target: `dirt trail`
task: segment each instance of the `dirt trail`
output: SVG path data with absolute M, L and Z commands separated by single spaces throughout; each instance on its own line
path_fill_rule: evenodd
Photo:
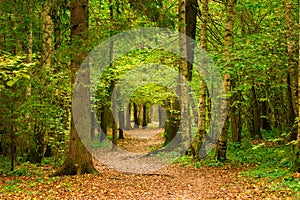
M 154 149 L 159 148 L 159 147 L 164 141 L 162 137 L 162 133 L 164 132 L 164 129 L 151 128 L 149 129 L 140 129 L 126 130 L 124 131 L 125 139 L 118 142 L 118 146 L 128 151 L 138 153 L 146 153 Z
M 189 200 L 230 199 L 294 199 L 287 196 L 287 193 L 279 193 L 275 194 L 270 191 L 271 186 L 247 181 L 239 173 L 240 169 L 228 166 L 211 168 L 203 167 L 196 169 L 192 167 L 183 167 L 178 164 L 171 164 L 151 174 L 140 174 L 120 172 L 114 169 L 110 168 L 95 160 L 95 165 L 101 174 L 93 175 L 70 176 L 51 178 L 47 176 L 53 169 L 48 170 L 45 177 L 36 176 L 28 177 L 0 177 L 0 199 L 80 199 L 84 200 L 93 199 L 110 200 L 114 199 L 123 200 L 161 200 Z M 149 146 L 153 146 L 161 144 L 162 140 L 159 135 L 162 130 L 157 129 L 147 130 L 140 129 L 125 132 L 126 139 L 118 144 L 128 151 L 135 151 L 135 153 L 144 153 L 149 151 Z M 1 186 L 9 186 L 10 182 L 16 182 L 16 187 L 10 192 L 1 193 Z M 114 160 L 114 156 L 109 159 Z

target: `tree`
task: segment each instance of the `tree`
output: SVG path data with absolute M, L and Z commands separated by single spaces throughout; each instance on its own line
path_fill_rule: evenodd
M 294 156 L 295 156 L 293 161 L 292 168 L 291 169 L 300 173 L 300 94 L 300 77 L 300 62 L 298 62 L 298 103 L 298 130 L 297 130 L 298 132 L 296 144 L 296 151 Z M 298 34 L 299 39 L 298 44 L 299 50 L 298 48 L 299 54 L 299 61 L 300 59 L 300 33 L 298 33 L 299 35 Z M 300 4 L 299 6 L 298 16 L 300 20 Z M 300 28 L 300 22 L 299 20 L 298 24 L 299 30 Z
M 285 13 L 286 21 L 286 34 L 287 52 L 288 58 L 287 79 L 287 91 L 289 107 L 290 122 L 290 126 L 293 126 L 296 116 L 298 112 L 297 97 L 297 64 L 295 52 L 296 42 L 294 38 L 295 38 L 295 32 L 294 34 L 295 24 L 293 14 L 293 4 L 292 0 L 284 0 Z M 297 138 L 297 131 L 296 129 L 292 129 L 290 140 L 296 140 Z
M 206 134 L 206 105 L 207 87 L 203 79 L 202 79 L 200 83 L 199 107 L 198 126 L 198 132 L 191 146 L 192 148 L 193 159 L 198 160 L 206 155 L 205 148 L 206 147 L 201 148 L 204 142 Z M 203 50 L 207 50 L 207 34 L 208 12 L 208 0 L 202 0 L 201 2 L 202 8 L 202 12 L 201 21 L 202 19 L 201 28 L 200 43 L 203 49 Z M 205 59 L 202 61 L 202 65 L 204 65 Z
M 96 170 L 93 165 L 91 153 L 86 149 L 82 142 L 76 129 L 72 113 L 71 118 L 70 143 L 70 148 L 66 159 L 64 163 L 59 170 L 53 175 L 75 175 L 89 173 L 95 173 Z M 88 0 L 75 0 L 70 3 L 71 13 L 71 38 L 74 46 L 73 46 L 75 50 L 81 49 L 80 47 L 84 46 L 84 41 L 87 37 L 88 25 Z M 71 67 L 72 76 L 71 80 L 72 86 L 75 82 L 75 77 L 81 63 L 85 57 L 86 54 L 84 49 L 80 52 L 74 52 L 71 62 L 70 69 Z M 87 99 L 89 97 L 89 91 L 88 86 L 85 90 Z M 90 113 L 86 116 L 90 115 Z
M 235 12 L 236 0 L 228 0 L 226 3 L 226 22 L 224 44 L 224 53 L 226 57 L 226 61 L 230 63 L 231 53 L 233 46 L 233 36 L 234 20 Z M 228 135 L 229 120 L 230 116 L 231 102 L 227 102 L 230 98 L 227 100 L 226 111 L 226 115 L 224 124 L 220 135 L 217 143 L 216 152 L 216 156 L 217 160 L 226 160 L 227 143 Z M 224 86 L 227 93 L 230 91 L 230 84 L 231 78 L 230 73 L 226 73 L 224 77 Z M 225 107 L 224 103 L 222 106 Z

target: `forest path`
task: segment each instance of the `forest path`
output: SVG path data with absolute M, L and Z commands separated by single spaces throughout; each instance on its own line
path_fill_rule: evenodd
M 15 200 L 20 199 L 70 199 L 87 200 L 91 199 L 102 200 L 186 200 L 235 199 L 268 199 L 272 200 L 281 199 L 294 199 L 287 196 L 287 192 L 279 192 L 275 194 L 271 192 L 271 186 L 261 183 L 257 183 L 248 181 L 238 173 L 241 169 L 230 167 L 202 167 L 198 169 L 191 167 L 184 167 L 177 164 L 173 164 L 161 169 L 153 174 L 145 174 L 123 173 L 110 168 L 100 163 L 95 162 L 96 167 L 100 173 L 91 175 L 52 177 L 47 176 L 53 169 L 45 169 L 46 175 L 44 176 L 39 175 L 22 177 L 12 176 L 0 177 L 0 199 L 11 199 Z M 1 192 L 2 187 L 6 187 L 5 192 Z M 11 187 L 11 189 L 6 188 Z
M 91 199 L 108 200 L 169 200 L 184 200 L 237 199 L 269 199 L 273 200 L 280 199 L 296 199 L 289 197 L 289 192 L 285 191 L 275 193 L 271 192 L 273 186 L 263 182 L 258 182 L 246 180 L 239 172 L 246 170 L 245 168 L 238 168 L 227 165 L 220 167 L 202 167 L 197 169 L 190 166 L 182 166 L 177 163 L 168 165 L 150 174 L 144 174 L 121 172 L 107 166 L 94 159 L 95 166 L 99 172 L 98 174 L 76 176 L 48 177 L 55 169 L 52 167 L 44 167 L 44 176 L 38 175 L 22 177 L 12 176 L 0 177 L 0 199 L 74 199 L 87 200 Z M 144 153 L 149 152 L 149 146 L 159 145 L 163 141 L 160 135 L 163 129 L 136 129 L 134 130 L 126 131 L 124 140 L 119 142 L 119 145 L 129 151 L 134 151 L 137 153 Z M 5 188 L 12 187 L 12 189 L 1 192 L 1 187 Z M 109 159 L 113 160 L 116 158 L 112 157 Z M 13 183 L 14 187 L 10 184 Z
M 159 148 L 164 142 L 162 135 L 164 131 L 164 129 L 160 128 L 145 128 L 147 129 L 137 128 L 139 129 L 125 130 L 124 131 L 124 138 L 126 139 L 120 140 L 118 142 L 118 146 L 128 151 L 136 153 L 147 153 L 152 150 Z

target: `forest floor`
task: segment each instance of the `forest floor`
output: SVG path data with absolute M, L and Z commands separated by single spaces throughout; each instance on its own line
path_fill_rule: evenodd
M 273 191 L 270 185 L 262 180 L 247 179 L 239 173 L 248 169 L 245 167 L 233 167 L 229 165 L 224 165 L 221 167 L 205 167 L 195 168 L 191 166 L 183 166 L 178 163 L 171 164 L 162 168 L 154 173 L 148 174 L 124 173 L 108 167 L 95 160 L 95 166 L 98 170 L 99 174 L 75 176 L 52 177 L 48 176 L 56 169 L 51 166 L 42 166 L 42 173 L 34 173 L 35 168 L 30 168 L 32 171 L 32 176 L 0 176 L 0 199 L 87 199 L 124 199 L 153 200 L 160 199 L 173 200 L 181 199 L 186 200 L 229 199 L 298 199 L 289 191 Z M 120 141 L 119 145 L 129 151 L 135 151 L 144 153 L 160 145 L 163 141 L 159 135 L 163 131 L 159 129 L 140 129 L 125 132 L 125 140 Z

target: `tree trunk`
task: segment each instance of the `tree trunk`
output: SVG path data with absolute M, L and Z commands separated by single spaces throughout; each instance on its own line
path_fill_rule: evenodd
M 117 142 L 118 142 L 117 131 L 117 124 L 116 119 L 113 118 L 112 121 L 112 150 L 116 150 Z M 115 96 L 113 97 L 112 98 L 112 111 L 117 111 L 117 97 Z M 115 81 L 113 80 L 111 80 L 111 91 L 113 91 L 115 87 Z M 111 44 L 111 52 L 113 51 L 113 44 Z M 113 66 L 111 62 L 111 67 Z M 111 53 L 111 56 L 112 56 L 113 53 Z
M 157 127 L 162 128 L 163 128 L 165 123 L 166 115 L 165 117 L 166 113 L 162 111 L 166 111 L 165 110 L 160 104 L 158 107 L 158 116 L 159 126 Z
M 288 100 L 290 101 L 291 106 L 289 106 L 290 108 L 290 126 L 293 127 L 294 123 L 294 121 L 298 112 L 298 108 L 297 85 L 298 84 L 297 79 L 297 64 L 295 50 L 296 45 L 295 36 L 294 30 L 296 27 L 295 28 L 295 23 L 293 17 L 293 1 L 291 0 L 284 0 L 284 5 L 286 13 L 286 24 L 287 52 L 289 57 L 288 62 L 287 75 L 288 93 L 287 91 L 288 96 Z M 296 128 L 291 130 L 292 135 L 291 135 L 290 139 L 293 140 L 297 138 L 297 132 Z
M 167 114 L 167 121 L 165 124 L 165 133 L 164 135 L 165 139 L 164 146 L 168 145 L 173 139 L 176 135 L 179 129 L 180 121 L 180 104 L 178 99 L 176 99 L 172 101 L 171 99 L 167 99 L 166 101 L 165 99 L 165 106 Z M 171 149 L 175 148 L 176 147 L 171 147 Z
M 241 138 L 242 124 L 240 108 L 240 94 L 237 92 L 239 91 L 235 91 L 233 95 L 230 98 L 230 102 L 231 108 L 230 112 L 231 112 L 230 118 L 231 120 L 231 124 L 232 138 L 233 142 L 241 143 Z M 231 90 L 234 90 L 236 86 L 236 79 L 231 79 Z M 260 120 L 260 118 L 257 119 Z M 259 115 L 258 116 L 259 118 Z
M 109 109 L 108 105 L 104 104 L 101 105 L 100 118 L 100 126 L 101 130 L 98 131 L 100 135 L 99 139 L 101 143 L 105 138 L 106 136 L 108 131 L 108 127 L 111 123 L 111 118 L 112 118 L 110 109 Z
M 226 62 L 230 62 L 231 55 L 231 51 L 233 47 L 233 38 L 234 18 L 235 14 L 236 0 L 228 0 L 226 6 L 226 25 L 225 29 L 224 48 L 224 53 L 226 57 Z M 225 122 L 218 140 L 216 150 L 216 159 L 219 160 L 225 160 L 227 159 L 226 154 L 227 148 L 228 130 L 230 114 L 231 105 L 230 104 L 229 99 L 227 99 L 227 105 L 224 105 L 224 101 L 222 107 L 227 107 L 226 112 Z M 227 94 L 230 90 L 230 85 L 231 77 L 229 73 L 226 73 L 224 77 L 224 84 Z M 224 111 L 223 108 L 222 111 Z
M 228 99 L 230 99 L 228 97 L 224 98 L 221 103 L 221 110 L 220 114 L 223 115 L 225 115 L 225 119 L 224 124 L 221 131 L 217 144 L 216 149 L 216 159 L 222 161 L 227 159 L 226 155 L 227 151 L 227 144 L 228 136 L 229 122 L 230 114 L 229 107 L 230 104 Z M 224 85 L 226 92 L 229 92 L 230 90 L 230 76 L 229 74 L 225 74 L 224 79 Z
M 40 73 L 41 71 L 42 77 L 40 80 L 41 84 L 45 87 L 48 83 L 46 81 L 47 72 L 49 72 L 52 64 L 51 60 L 52 60 L 53 45 L 52 44 L 52 27 L 51 10 L 51 6 L 52 6 L 50 1 L 46 1 L 44 4 L 43 17 L 44 26 L 43 27 L 43 34 L 42 43 L 44 56 L 43 54 L 42 59 L 42 63 Z M 45 125 L 39 120 L 36 121 L 33 133 L 34 137 L 33 136 L 34 143 L 30 151 L 28 156 L 28 160 L 32 163 L 41 163 L 42 161 L 44 151 L 43 146 L 45 134 L 45 131 L 43 127 Z M 48 146 L 48 154 L 52 154 L 50 146 Z M 31 86 L 30 89 L 28 87 L 28 95 L 31 94 Z M 53 134 L 49 136 L 53 136 Z
M 196 36 L 196 32 L 197 14 L 199 8 L 197 0 L 186 0 L 185 10 L 185 20 L 186 28 L 185 33 L 188 38 L 186 42 L 187 48 L 186 46 L 187 55 L 187 59 L 192 62 L 187 62 L 187 66 L 188 70 L 187 73 L 188 81 L 191 81 L 192 77 L 192 72 L 194 57 L 194 51 L 195 43 L 194 41 Z
M 124 130 L 128 130 L 132 129 L 131 124 L 131 107 L 129 102 L 124 111 Z
M 117 100 L 119 101 L 118 105 L 119 104 L 118 116 L 119 120 L 119 139 L 124 139 L 124 133 L 123 135 L 124 125 L 124 107 L 120 101 L 121 100 Z
M 133 112 L 134 116 L 134 128 L 139 128 L 139 123 L 138 112 L 138 108 L 136 103 L 133 103 L 133 110 L 134 114 Z
M 95 173 L 96 171 L 93 165 L 91 153 L 87 150 L 83 144 L 75 126 L 73 118 L 73 113 L 72 111 L 71 118 L 70 143 L 70 148 L 65 161 L 61 168 L 53 175 L 76 175 L 88 173 Z M 88 24 L 88 0 L 75 0 L 70 3 L 71 13 L 71 38 L 73 42 L 73 49 L 79 49 L 84 45 L 83 41 L 87 38 Z M 71 62 L 71 70 L 72 74 L 71 83 L 73 85 L 75 81 L 75 77 L 80 65 L 87 54 L 84 52 L 77 52 L 73 54 Z M 89 98 L 89 90 L 87 86 L 84 91 L 86 94 L 86 98 Z M 86 113 L 86 117 L 90 117 L 90 113 Z M 74 42 L 74 40 L 77 40 L 81 38 L 80 42 L 78 41 Z M 89 78 L 89 74 L 85 77 Z
M 178 87 L 177 92 L 181 102 L 181 125 L 182 138 L 181 142 L 182 150 L 184 151 L 188 149 L 191 143 L 191 121 L 190 117 L 189 96 L 189 89 L 187 85 L 187 81 L 191 80 L 191 68 L 190 70 L 191 65 L 189 65 L 187 61 L 188 55 L 188 44 L 193 46 L 192 41 L 188 40 L 186 36 L 187 33 L 187 29 L 186 25 L 180 25 L 179 28 L 180 37 L 179 39 L 180 55 L 179 64 L 178 83 Z M 182 24 L 186 24 L 187 16 L 186 8 L 192 1 L 179 0 L 179 11 L 178 9 L 179 17 L 179 22 Z
M 198 160 L 201 158 L 205 157 L 207 153 L 206 152 L 205 147 L 203 144 L 205 140 L 206 134 L 206 102 L 207 88 L 206 84 L 204 80 L 201 80 L 200 91 L 199 101 L 198 132 L 193 141 L 191 146 L 193 158 L 196 160 Z M 201 45 L 204 50 L 207 50 L 207 31 L 208 9 L 208 0 L 203 0 L 202 2 L 201 0 L 202 10 L 202 16 L 201 31 L 200 40 Z
M 253 107 L 252 105 L 253 109 L 252 108 L 253 112 L 253 133 L 251 133 L 251 136 L 252 138 L 257 137 L 260 139 L 262 139 L 262 136 L 260 130 L 260 116 L 257 96 L 256 93 L 255 87 L 253 84 L 251 89 L 253 101 Z
M 143 108 L 142 111 L 143 109 L 142 113 L 143 112 L 142 127 L 143 128 L 145 128 L 143 129 L 147 128 L 148 121 L 147 118 L 147 105 L 145 104 L 143 104 Z
M 297 142 L 295 156 L 292 165 L 292 171 L 294 171 L 300 173 L 300 94 L 300 77 L 300 61 L 298 64 L 298 103 L 297 101 L 298 105 L 298 127 L 297 132 L 298 130 L 297 138 Z M 300 33 L 298 33 L 299 35 L 298 34 L 299 39 L 298 43 L 299 47 L 299 61 L 300 59 Z M 298 17 L 299 19 L 300 20 L 300 4 L 298 10 Z M 300 21 L 299 22 L 298 27 L 299 31 L 300 29 Z
M 267 101 L 263 101 L 262 104 L 262 114 L 263 116 L 261 120 L 261 124 L 262 124 L 261 126 L 263 130 L 272 130 L 272 128 L 269 120 L 270 110 L 268 104 L 268 102 Z

